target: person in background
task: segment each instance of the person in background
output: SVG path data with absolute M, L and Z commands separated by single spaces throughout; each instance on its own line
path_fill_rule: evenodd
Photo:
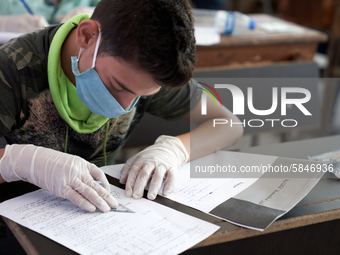
M 94 8 L 100 0 L 25 0 L 12 0 L 8 1 L 0 1 L 0 31 L 5 32 L 27 33 L 35 31 L 37 29 L 45 27 L 51 24 L 57 24 L 66 20 L 69 14 L 73 16 L 82 13 L 92 13 Z

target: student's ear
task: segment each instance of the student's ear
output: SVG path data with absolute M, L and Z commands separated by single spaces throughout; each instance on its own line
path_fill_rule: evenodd
M 94 21 L 89 19 L 90 20 L 85 20 L 80 23 L 76 29 L 76 41 L 80 48 L 84 48 L 85 49 L 89 46 L 94 43 L 96 43 L 99 33 L 99 28 L 98 23 Z

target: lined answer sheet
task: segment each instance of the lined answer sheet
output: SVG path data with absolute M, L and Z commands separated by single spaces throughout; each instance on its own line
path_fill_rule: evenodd
M 0 204 L 0 214 L 59 243 L 80 254 L 178 254 L 193 246 L 213 234 L 219 227 L 215 225 L 177 211 L 146 199 L 140 199 L 126 198 L 123 190 L 111 185 L 111 192 L 120 204 L 136 213 L 110 211 L 106 213 L 97 212 L 91 213 L 84 211 L 68 200 L 55 196 L 45 190 L 38 190 L 4 202 Z

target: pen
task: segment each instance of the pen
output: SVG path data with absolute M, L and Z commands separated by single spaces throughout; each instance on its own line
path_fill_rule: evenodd
M 24 7 L 26 8 L 27 12 L 31 14 L 32 15 L 34 15 L 33 11 L 31 9 L 27 4 L 25 0 L 20 0 Z

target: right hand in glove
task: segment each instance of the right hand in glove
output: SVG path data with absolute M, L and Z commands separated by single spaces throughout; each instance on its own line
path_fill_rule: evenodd
M 99 168 L 85 160 L 77 156 L 72 155 L 46 148 L 32 145 L 20 145 L 15 144 L 11 145 L 7 145 L 3 156 L 0 160 L 0 173 L 4 180 L 8 182 L 21 180 L 29 182 L 58 196 L 68 199 L 85 210 L 92 212 L 96 210 L 96 207 L 103 212 L 109 211 L 112 208 L 116 208 L 118 204 L 110 193 L 110 187 L 105 175 Z M 98 184 L 100 181 L 102 185 Z
M 6 32 L 29 33 L 41 28 L 48 26 L 49 24 L 45 18 L 44 16 L 38 15 L 33 15 L 26 13 L 25 14 L 0 16 L 0 31 L 5 32 Z

